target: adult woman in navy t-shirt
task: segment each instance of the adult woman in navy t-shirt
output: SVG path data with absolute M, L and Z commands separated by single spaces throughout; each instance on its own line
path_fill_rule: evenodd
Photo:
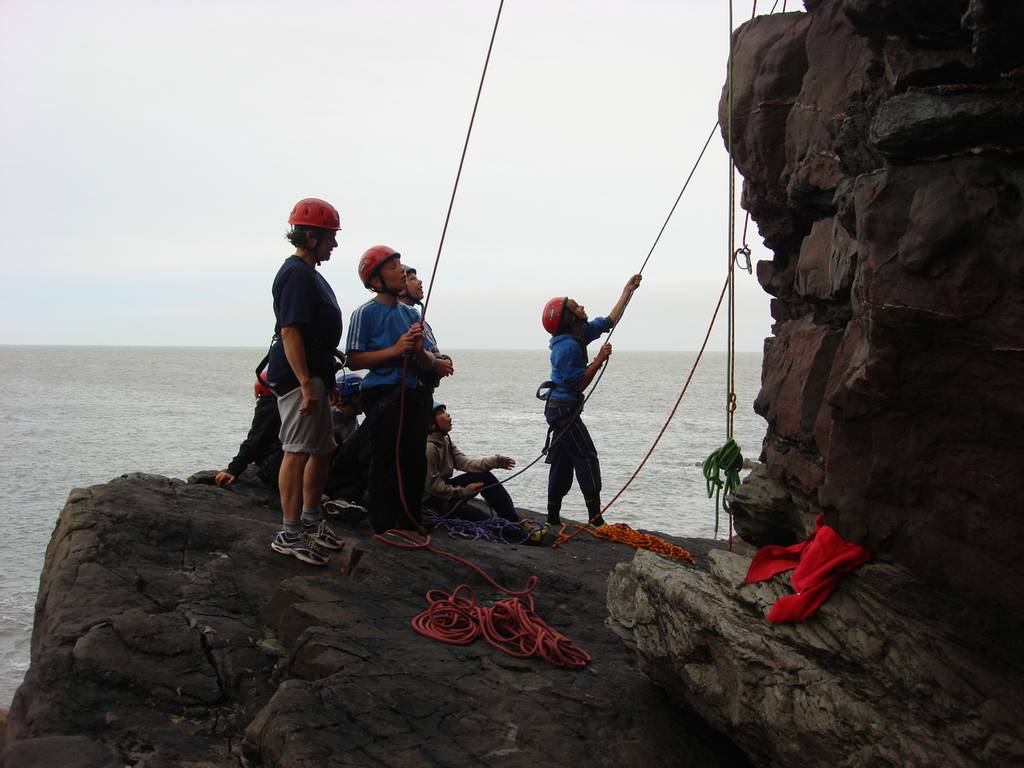
M 276 331 L 269 355 L 268 379 L 276 394 L 282 424 L 280 434 L 284 455 L 278 477 L 284 527 L 271 544 L 275 551 L 318 566 L 327 563 L 327 549 L 340 549 L 340 542 L 322 518 L 320 504 L 330 462 L 336 447 L 329 399 L 334 395 L 335 353 L 342 334 L 342 315 L 333 290 L 315 267 L 330 259 L 340 225 L 338 212 L 331 204 L 316 198 L 306 198 L 295 205 L 287 222 L 292 226 L 286 238 L 296 247 L 295 253 L 283 262 L 272 285 Z

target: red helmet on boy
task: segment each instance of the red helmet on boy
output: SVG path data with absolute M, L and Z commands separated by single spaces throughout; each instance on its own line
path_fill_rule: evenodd
M 553 297 L 545 304 L 542 315 L 542 324 L 545 330 L 552 335 L 557 335 L 560 331 L 563 314 L 568 300 L 567 296 Z
M 305 226 L 316 227 L 336 231 L 340 229 L 340 219 L 338 211 L 329 203 L 319 198 L 305 198 L 295 204 L 288 219 L 289 224 L 295 226 Z
M 358 263 L 358 274 L 360 279 L 366 288 L 370 288 L 370 281 L 372 278 L 388 260 L 400 257 L 400 254 L 391 247 L 383 245 L 376 245 L 367 250 L 362 256 Z
M 266 374 L 266 369 L 264 369 L 258 376 L 254 384 L 254 396 L 257 398 L 266 397 L 270 397 L 274 395 L 267 383 Z

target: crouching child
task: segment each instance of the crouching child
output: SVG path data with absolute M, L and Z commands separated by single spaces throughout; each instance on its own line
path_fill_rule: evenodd
M 444 404 L 434 402 L 432 415 L 428 423 L 428 435 L 426 445 L 426 484 L 423 495 L 425 505 L 444 513 L 451 513 L 464 519 L 479 520 L 482 516 L 475 513 L 470 505 L 456 505 L 461 501 L 466 501 L 480 494 L 497 515 L 511 522 L 521 521 L 509 494 L 490 470 L 498 468 L 510 469 L 516 465 L 513 459 L 497 454 L 474 459 L 467 458 L 452 442 L 449 434 L 452 427 L 452 420 Z M 462 474 L 454 475 L 454 470 L 459 470 Z

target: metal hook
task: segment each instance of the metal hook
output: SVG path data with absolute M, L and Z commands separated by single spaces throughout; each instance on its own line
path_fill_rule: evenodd
M 750 274 L 752 274 L 751 251 L 747 245 L 744 245 L 737 249 L 734 254 L 734 260 L 739 266 Z M 745 264 L 739 264 L 739 258 L 742 254 L 745 260 Z

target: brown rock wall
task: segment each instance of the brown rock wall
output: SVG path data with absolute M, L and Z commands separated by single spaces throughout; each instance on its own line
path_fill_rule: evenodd
M 1014 481 L 1024 465 L 1024 204 L 1024 77 L 1019 42 L 1024 31 L 1024 12 L 993 1 L 823 0 L 805 3 L 809 12 L 756 18 L 735 33 L 734 144 L 737 165 L 744 178 L 743 201 L 775 256 L 757 267 L 758 280 L 772 296 L 773 336 L 766 344 L 763 384 L 754 408 L 769 421 L 763 454 L 768 474 L 795 498 L 811 498 L 843 534 L 939 583 L 959 589 L 1024 617 L 1024 575 L 1012 566 L 1015 543 L 1024 537 L 1024 494 Z M 777 498 L 755 526 L 756 507 L 744 509 L 750 532 L 779 531 Z

